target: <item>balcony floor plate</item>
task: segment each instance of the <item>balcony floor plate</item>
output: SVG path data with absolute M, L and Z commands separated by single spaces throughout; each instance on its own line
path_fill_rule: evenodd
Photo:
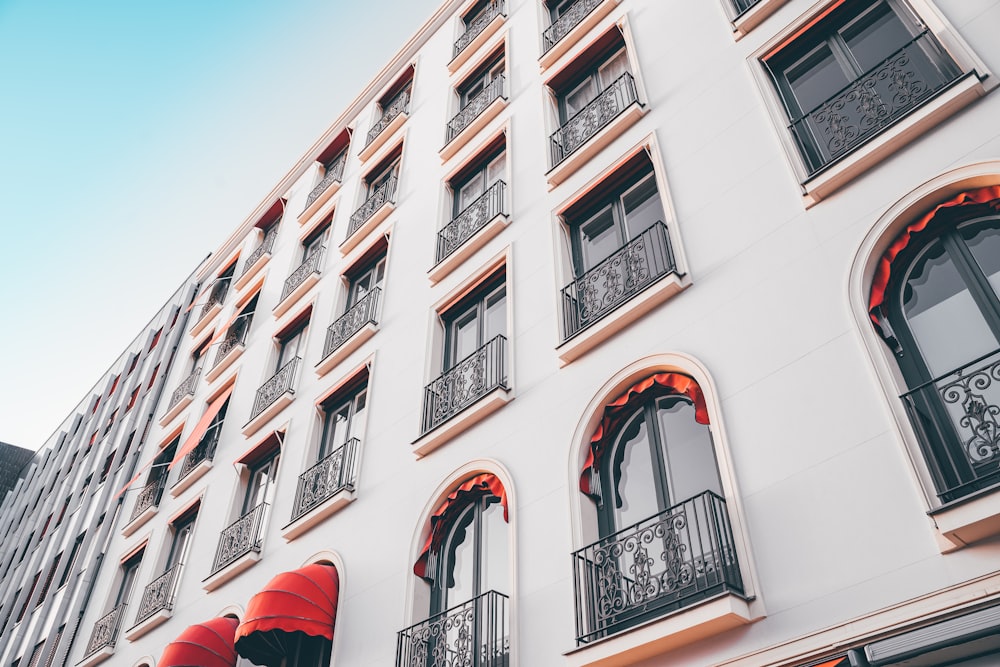
M 209 471 L 213 466 L 212 460 L 206 459 L 199 463 L 182 478 L 177 481 L 169 490 L 170 495 L 175 498 L 179 496 Z
M 216 303 L 211 305 L 208 311 L 200 315 L 199 318 L 192 327 L 188 334 L 193 338 L 197 337 L 201 332 L 205 330 L 208 326 L 221 311 L 222 307 L 222 303 Z
M 419 459 L 431 452 L 501 407 L 512 399 L 512 391 L 500 387 L 489 392 L 463 409 L 451 418 L 422 436 L 413 443 L 413 450 Z
M 260 554 L 256 551 L 252 551 L 237 559 L 223 568 L 219 571 L 211 575 L 203 581 L 203 589 L 207 591 L 213 591 L 254 565 L 260 560 Z
M 275 318 L 279 318 L 287 312 L 319 281 L 321 275 L 319 271 L 313 271 L 290 293 L 275 306 L 272 311 Z
M 506 19 L 506 14 L 498 14 L 483 28 L 482 32 L 470 41 L 462 51 L 457 54 L 447 65 L 449 73 L 453 75 L 467 62 L 475 56 L 483 46 L 499 29 Z M 465 72 L 463 72 L 463 76 L 456 77 L 459 81 L 465 78 Z
M 286 542 L 290 542 L 313 528 L 341 509 L 355 500 L 356 496 L 354 491 L 347 489 L 342 489 L 312 509 L 301 517 L 290 523 L 281 529 L 281 535 Z
M 546 175 L 546 179 L 551 189 L 567 180 L 574 173 L 633 125 L 649 110 L 639 102 L 633 102 L 616 117 L 566 157 L 557 165 L 551 168 Z
M 439 150 L 439 154 L 443 164 L 453 157 L 489 124 L 509 104 L 506 96 L 501 95 L 494 100 L 475 118 L 443 147 Z
M 124 635 L 127 640 L 131 642 L 144 635 L 165 622 L 171 618 L 172 614 L 172 610 L 161 610 L 152 615 L 151 617 L 127 630 Z
M 574 27 L 539 58 L 539 67 L 543 72 L 552 66 L 617 6 L 620 0 L 606 0 L 601 4 L 594 8 L 579 24 Z
M 192 401 L 194 397 L 193 394 L 186 394 L 178 403 L 171 408 L 158 420 L 161 427 L 165 427 L 183 411 Z
M 219 362 L 205 373 L 205 380 L 209 383 L 213 382 L 225 372 L 243 353 L 245 349 L 245 345 L 236 345 L 233 349 L 228 352 Z
M 341 181 L 338 180 L 331 183 L 298 217 L 298 223 L 304 227 L 324 206 L 341 188 Z
M 339 250 L 342 256 L 345 256 L 359 244 L 382 222 L 395 210 L 395 204 L 390 201 L 386 201 L 383 205 L 378 208 L 369 219 L 362 224 L 356 231 L 345 239 L 339 246 Z
M 242 429 L 243 435 L 248 437 L 252 435 L 262 428 L 265 424 L 278 414 L 294 400 L 294 393 L 290 391 L 286 391 L 273 403 L 262 411 L 259 415 L 250 420 Z
M 334 350 L 317 364 L 315 371 L 318 377 L 321 377 L 330 371 L 349 356 L 357 349 L 378 332 L 379 328 L 377 324 L 369 322 L 341 344 L 338 348 Z
M 113 646 L 102 648 L 78 663 L 76 667 L 93 667 L 113 656 L 115 652 Z
M 143 511 L 141 514 L 134 519 L 128 522 L 122 529 L 123 536 L 130 537 L 151 519 L 158 511 L 158 506 L 152 506 Z
M 408 118 L 409 113 L 405 111 L 399 113 L 372 141 L 359 152 L 359 158 L 362 162 L 366 162 L 376 154 L 380 148 L 388 142 Z M 410 104 L 413 103 L 411 98 Z
M 478 230 L 453 252 L 442 260 L 428 271 L 428 276 L 432 284 L 439 282 L 486 244 L 490 240 L 496 236 L 510 224 L 510 217 L 500 213 Z
M 233 283 L 234 287 L 237 291 L 244 289 L 270 260 L 271 253 L 264 252 L 258 260 L 242 273 Z

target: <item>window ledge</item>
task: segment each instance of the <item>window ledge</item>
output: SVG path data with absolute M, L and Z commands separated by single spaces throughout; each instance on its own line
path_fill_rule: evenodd
M 547 172 L 546 177 L 550 190 L 565 181 L 576 171 L 600 152 L 605 147 L 622 134 L 648 112 L 648 107 L 640 102 L 634 102 L 576 150 Z
M 378 152 L 381 147 L 387 143 L 404 123 L 409 115 L 409 111 L 402 111 L 373 139 L 371 143 L 362 148 L 359 153 L 359 158 L 361 162 L 365 162 Z M 409 103 L 412 104 L 412 96 Z
M 109 646 L 103 648 L 88 656 L 83 660 L 77 663 L 77 667 L 92 667 L 106 660 L 114 655 L 114 646 Z
M 267 263 L 270 260 L 272 252 L 265 252 L 249 267 L 245 268 L 243 272 L 233 283 L 234 287 L 237 291 L 241 290 L 246 287 Z
M 199 318 L 188 332 L 192 338 L 197 337 L 201 332 L 205 330 L 208 326 L 222 310 L 222 304 L 217 302 L 212 304 L 206 312 L 200 314 Z
M 231 350 L 210 369 L 205 374 L 206 382 L 210 383 L 213 382 L 227 370 L 243 353 L 246 345 L 238 344 Z
M 330 184 L 298 217 L 298 221 L 300 225 L 305 226 L 307 222 L 323 208 L 324 204 L 330 200 L 341 188 L 341 180 L 333 180 Z
M 428 276 L 432 284 L 438 283 L 481 248 L 510 224 L 510 217 L 500 213 L 478 230 L 457 249 L 428 271 Z
M 341 344 L 338 348 L 332 351 L 316 365 L 315 370 L 318 377 L 321 377 L 328 373 L 380 330 L 378 324 L 369 322 Z
M 890 155 L 988 92 L 988 90 L 974 72 L 968 72 L 949 88 L 939 94 L 883 132 L 802 184 L 804 205 L 809 208 Z
M 942 553 L 947 553 L 1000 534 L 1000 487 L 994 487 L 971 497 L 954 502 L 946 506 L 929 512 L 939 532 L 939 546 Z
M 732 593 L 726 593 L 699 604 L 683 608 L 666 617 L 618 633 L 565 653 L 567 659 L 565 663 L 568 667 L 600 667 L 629 664 L 664 654 L 675 649 L 750 623 L 756 620 L 752 612 L 750 602 Z
M 424 435 L 412 443 L 414 454 L 419 458 L 423 457 L 472 426 L 510 401 L 514 397 L 511 390 L 499 387 L 487 393 L 450 419 Z
M 508 104 L 508 96 L 501 95 L 491 102 L 477 117 L 458 133 L 455 137 L 439 150 L 439 155 L 443 164 L 453 157 L 489 124 Z
M 788 0 L 762 0 L 737 17 L 732 21 L 734 36 L 736 40 L 740 39 L 761 23 L 783 5 Z
M 177 498 L 203 476 L 213 468 L 213 462 L 209 459 L 205 459 L 199 463 L 184 476 L 175 483 L 169 490 L 171 497 Z
M 665 276 L 613 310 L 556 348 L 560 366 L 565 366 L 605 341 L 646 314 L 689 286 L 692 282 L 685 276 L 674 272 Z
M 275 319 L 280 318 L 292 308 L 315 284 L 319 282 L 321 275 L 320 270 L 313 270 L 307 277 L 273 308 L 272 312 Z
M 158 513 L 158 506 L 154 505 L 144 510 L 140 515 L 133 519 L 123 526 L 122 531 L 123 536 L 127 538 L 131 536 L 150 520 L 150 519 Z
M 447 66 L 449 74 L 454 74 L 480 50 L 487 41 L 498 31 L 500 27 L 506 20 L 506 14 L 501 13 L 496 15 L 484 29 L 460 52 L 449 62 Z
M 363 223 L 339 245 L 339 250 L 342 256 L 346 256 L 352 250 L 360 243 L 382 222 L 396 209 L 395 202 L 387 200 L 383 205 L 376 210 L 368 220 Z
M 620 0 L 606 0 L 591 11 L 581 22 L 574 27 L 561 39 L 557 42 L 546 52 L 539 57 L 539 65 L 542 72 L 553 66 L 569 49 L 584 37 L 588 33 L 606 16 L 617 6 Z
M 172 610 L 166 609 L 157 612 L 149 618 L 138 624 L 128 629 L 125 633 L 125 637 L 128 641 L 132 642 L 164 623 L 172 617 Z
M 241 573 L 256 564 L 260 559 L 260 554 L 256 551 L 251 551 L 237 559 L 222 569 L 203 580 L 203 589 L 210 592 L 215 590 Z
M 161 427 L 164 427 L 172 421 L 192 402 L 194 397 L 192 393 L 187 393 L 171 408 L 158 420 Z
M 282 411 L 293 401 L 295 396 L 294 391 L 288 390 L 281 395 L 268 407 L 242 427 L 242 432 L 244 436 L 250 437 L 259 430 L 268 422 Z
M 298 519 L 288 524 L 281 529 L 281 535 L 286 542 L 290 542 L 313 528 L 356 499 L 356 491 L 346 488 L 339 491 Z

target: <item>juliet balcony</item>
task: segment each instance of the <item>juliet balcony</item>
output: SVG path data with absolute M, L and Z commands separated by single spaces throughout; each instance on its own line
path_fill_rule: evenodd
M 171 496 L 177 497 L 193 484 L 211 469 L 222 429 L 221 422 L 209 429 L 201 439 L 195 448 L 188 453 L 179 465 L 178 476 L 170 491 Z
M 116 642 L 120 631 L 126 608 L 126 604 L 120 604 L 113 609 L 95 623 L 86 647 L 83 661 L 80 663 L 81 667 L 90 667 L 99 663 L 113 655 Z
M 347 159 L 347 152 L 345 149 L 341 154 L 328 163 L 324 165 L 324 176 L 309 193 L 304 211 L 307 212 L 317 204 L 321 199 L 325 201 L 332 193 L 326 194 L 335 184 L 338 188 L 342 182 L 343 175 Z
M 196 367 L 174 390 L 170 398 L 168 405 L 168 409 L 160 419 L 161 426 L 165 426 L 184 410 L 193 400 L 194 395 L 201 372 L 201 367 Z
M 241 431 L 246 436 L 250 436 L 287 406 L 294 398 L 297 372 L 302 360 L 296 356 L 285 364 L 257 390 L 251 413 L 250 419 Z
M 165 486 L 166 474 L 162 474 L 151 480 L 139 490 L 129 520 L 122 530 L 126 537 L 130 536 L 156 514 Z
M 246 347 L 246 338 L 252 316 L 245 314 L 240 316 L 232 323 L 219 343 L 211 368 L 206 372 L 205 377 L 208 382 L 213 382 L 241 356 Z
M 479 197 L 471 203 L 438 232 L 436 248 L 436 263 L 429 273 L 431 281 L 437 282 L 479 249 L 490 239 L 497 235 L 510 222 L 507 207 L 507 185 L 502 181 L 497 181 L 492 185 Z
M 465 20 L 466 29 L 454 43 L 452 60 L 448 66 L 449 72 L 454 73 L 494 34 L 506 16 L 506 0 L 493 0 L 479 11 L 476 15 Z
M 217 278 L 199 312 L 197 320 L 190 330 L 190 336 L 198 336 L 221 310 L 229 289 L 232 278 L 228 276 Z
M 269 504 L 263 501 L 225 528 L 221 533 L 213 561 L 211 574 L 203 581 L 203 588 L 210 591 L 215 589 L 258 562 L 263 540 L 263 528 L 268 514 Z
M 273 310 L 275 317 L 280 317 L 285 313 L 318 282 L 321 276 L 325 247 L 320 246 L 311 253 L 303 261 L 285 280 L 279 302 Z
M 352 438 L 300 475 L 297 486 L 291 521 L 282 531 L 283 537 L 289 541 L 304 533 L 353 500 L 355 490 L 357 458 L 360 441 L 356 438 Z
M 368 198 L 350 217 L 348 227 L 347 236 L 340 246 L 341 253 L 346 254 L 352 249 L 388 216 L 395 208 L 396 193 L 398 181 L 396 175 L 392 175 L 384 183 L 380 184 Z
M 480 132 L 490 121 L 496 117 L 507 103 L 506 86 L 506 78 L 503 74 L 499 74 L 464 106 L 448 123 L 446 129 L 445 146 L 440 150 L 440 155 L 443 160 L 449 159 L 457 153 L 461 147 Z
M 409 85 L 383 105 L 380 117 L 369 130 L 366 137 L 366 143 L 359 154 L 360 160 L 365 161 L 372 157 L 388 140 L 405 121 L 409 112 L 411 97 L 411 91 Z
M 138 607 L 134 625 L 126 633 L 126 639 L 133 641 L 164 622 L 170 618 L 175 599 L 177 583 L 184 564 L 178 563 L 162 574 L 145 587 Z
M 566 8 L 542 33 L 541 55 L 539 62 L 543 70 L 549 67 L 601 21 L 617 5 L 619 0 L 578 0 Z
M 323 358 L 316 367 L 316 374 L 323 375 L 331 370 L 376 333 L 378 329 L 378 319 L 379 305 L 382 291 L 380 287 L 374 287 L 369 293 L 360 299 L 328 327 L 323 350 Z
M 260 244 L 245 259 L 242 271 L 235 283 L 236 289 L 243 289 L 259 272 L 269 260 L 273 252 L 274 243 L 276 242 L 278 224 L 273 224 L 270 229 L 266 232 Z
M 489 591 L 471 600 L 433 616 L 398 633 L 397 644 L 396 667 L 453 667 L 459 665 L 466 667 L 509 667 L 510 661 L 509 598 L 495 591 Z

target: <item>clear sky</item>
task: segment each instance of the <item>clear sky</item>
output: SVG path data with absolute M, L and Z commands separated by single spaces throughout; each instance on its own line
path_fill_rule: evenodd
M 443 0 L 280 0 L 171 0 L 167 3 L 123 0 L 0 0 L 0 225 L 3 253 L 0 263 L 0 441 L 38 449 L 181 282 L 244 219 L 402 45 L 432 14 Z

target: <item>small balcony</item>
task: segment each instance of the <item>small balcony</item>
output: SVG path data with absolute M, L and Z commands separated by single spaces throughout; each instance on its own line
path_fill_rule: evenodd
M 306 205 L 304 211 L 309 211 L 311 207 L 320 200 L 327 191 L 335 184 L 339 186 L 342 181 L 343 174 L 347 160 L 347 151 L 345 151 L 331 163 L 325 167 L 325 172 L 323 177 L 308 195 Z
M 495 591 L 489 591 L 463 604 L 456 606 L 398 633 L 396 667 L 452 667 L 458 665 L 473 667 L 509 667 L 510 659 L 509 601 L 507 596 Z
M 369 130 L 367 134 L 365 147 L 360 151 L 359 156 L 362 161 L 368 160 L 388 139 L 405 120 L 409 111 L 411 89 L 408 86 L 383 106 L 381 116 Z
M 205 329 L 212 320 L 221 310 L 230 286 L 231 277 L 223 277 L 217 279 L 214 283 L 209 293 L 205 302 L 199 312 L 198 318 L 189 333 L 193 336 L 197 336 Z
M 160 419 L 161 426 L 164 426 L 172 420 L 186 408 L 191 402 L 193 398 L 201 372 L 201 367 L 197 367 L 177 386 L 171 396 L 166 413 Z
M 274 224 L 265 234 L 259 246 L 247 256 L 241 274 L 236 282 L 237 289 L 241 289 L 248 284 L 270 258 L 277 235 L 277 229 L 278 225 Z
M 213 590 L 241 572 L 258 562 L 263 540 L 263 528 L 268 512 L 269 505 L 265 502 L 258 505 L 242 516 L 222 531 L 213 561 L 211 575 L 204 581 L 206 590 Z
M 120 604 L 95 623 L 85 650 L 84 659 L 81 663 L 81 667 L 90 667 L 110 657 L 113 653 L 126 608 L 126 604 Z
M 294 304 L 318 282 L 321 274 L 322 261 L 326 248 L 321 246 L 309 255 L 285 280 L 283 287 L 280 301 L 274 309 L 275 316 L 279 317 L 289 310 Z
M 506 16 L 506 0 L 494 0 L 480 11 L 476 16 L 466 22 L 466 29 L 454 44 L 452 61 L 448 64 L 449 72 L 454 73 L 495 31 L 494 26 L 499 24 L 502 18 Z
M 397 177 L 393 175 L 384 182 L 378 186 L 368 199 L 350 216 L 347 235 L 340 247 L 341 253 L 345 254 L 355 247 L 362 239 L 394 210 L 397 185 Z
M 301 363 L 301 358 L 295 357 L 283 366 L 257 390 L 249 422 L 242 429 L 243 434 L 247 436 L 251 435 L 288 405 L 294 398 L 295 384 L 297 370 Z
M 929 31 L 925 30 L 899 50 L 822 103 L 792 121 L 788 126 L 801 154 L 810 178 L 878 135 L 962 78 L 962 72 Z
M 381 287 L 374 287 L 371 291 L 351 307 L 328 327 L 323 352 L 323 358 L 317 366 L 315 371 L 320 375 L 327 373 L 373 335 L 377 331 L 379 302 L 381 297 Z
M 282 532 L 286 540 L 291 540 L 303 533 L 335 512 L 343 506 L 352 501 L 356 478 L 356 460 L 360 441 L 356 438 L 352 438 L 300 475 L 297 486 L 294 505 L 290 524 Z
M 719 595 L 730 594 L 743 598 L 743 585 L 725 500 L 711 491 L 707 491 L 645 520 L 602 539 L 572 554 L 576 608 L 577 644 L 583 645 Z
M 731 0 L 734 8 L 738 16 L 747 12 L 760 2 L 762 0 Z
M 501 74 L 496 76 L 487 86 L 470 100 L 447 124 L 445 144 L 440 153 L 442 159 L 447 160 L 454 156 L 458 151 L 464 145 L 498 115 L 506 102 L 506 77 Z
M 617 5 L 619 0 L 577 0 L 564 11 L 542 34 L 542 53 L 539 62 L 543 70 L 551 66 L 575 44 L 585 36 Z
M 212 466 L 222 428 L 221 424 L 212 428 L 202 437 L 197 446 L 186 455 L 179 467 L 178 478 L 170 490 L 171 496 L 176 497 L 202 477 Z
M 508 398 L 506 351 L 507 341 L 503 335 L 498 335 L 455 365 L 425 387 L 421 428 L 422 435 L 415 444 L 415 450 L 418 455 L 424 455 L 441 444 L 460 430 L 506 403 Z
M 170 618 L 175 598 L 177 583 L 183 564 L 178 563 L 169 569 L 145 587 L 137 612 L 135 623 L 126 633 L 126 639 L 132 641 Z
M 502 181 L 497 181 L 478 198 L 470 204 L 437 233 L 436 265 L 429 273 L 430 280 L 437 282 L 481 247 L 490 239 L 497 235 L 508 223 L 506 184 Z
M 245 342 L 249 327 L 250 316 L 242 315 L 232 324 L 219 344 L 212 366 L 206 374 L 206 380 L 213 383 L 242 353 L 245 349 Z
M 150 481 L 139 491 L 128 522 L 123 529 L 123 533 L 127 537 L 131 535 L 155 514 L 162 497 L 167 475 L 163 474 Z

